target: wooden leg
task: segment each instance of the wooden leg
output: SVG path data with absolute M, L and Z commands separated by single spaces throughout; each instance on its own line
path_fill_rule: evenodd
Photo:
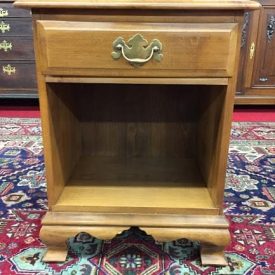
M 169 241 L 182 238 L 182 237 L 186 238 L 190 240 L 195 240 L 200 241 L 201 245 L 201 259 L 202 265 L 218 265 L 223 266 L 228 265 L 224 257 L 224 248 L 229 244 L 230 240 L 230 236 L 229 231 L 225 228 L 196 228 L 194 225 L 194 228 L 170 228 L 144 227 L 140 228 L 148 234 L 153 236 L 156 240 L 163 241 Z
M 66 260 L 67 254 L 68 249 L 66 244 L 68 239 L 75 236 L 81 232 L 85 232 L 96 237 L 100 239 L 111 239 L 123 231 L 128 229 L 128 227 L 119 227 L 103 226 L 105 227 L 99 226 L 70 226 L 62 225 L 64 226 L 54 225 L 42 225 L 40 232 L 40 238 L 47 247 L 47 251 L 43 259 L 44 262 L 63 262 Z
M 145 224 L 139 228 L 144 231 L 158 241 L 169 241 L 184 238 L 201 242 L 201 259 L 203 265 L 227 265 L 224 255 L 224 249 L 230 242 L 230 235 L 228 229 L 228 223 L 223 216 L 185 216 L 171 217 L 168 215 L 162 215 L 158 220 L 150 215 L 141 215 L 136 218 L 132 215 L 124 214 L 101 214 L 79 213 L 55 213 L 49 212 L 44 219 L 40 233 L 40 237 L 43 242 L 49 249 L 43 261 L 51 261 L 60 262 L 65 261 L 67 253 L 66 241 L 80 232 L 85 232 L 99 239 L 104 240 L 111 239 L 120 233 L 126 230 L 133 225 L 138 226 L 137 222 Z M 164 226 L 166 223 L 169 227 Z
M 201 244 L 201 259 L 202 265 L 215 265 L 224 266 L 228 265 L 228 264 L 224 256 L 224 247 L 214 246 L 205 245 Z
M 64 262 L 66 260 L 67 254 L 68 253 L 67 246 L 61 247 L 63 246 L 57 247 L 55 247 L 47 246 L 47 251 L 43 258 L 43 261 L 46 262 Z
M 42 241 L 47 247 L 47 251 L 43 258 L 44 263 L 45 262 L 64 262 L 66 259 L 68 252 L 67 241 L 69 237 L 72 237 L 64 232 L 63 236 L 62 234 L 56 236 L 56 233 L 53 231 L 47 231 L 47 230 L 43 225 L 40 231 L 40 238 Z

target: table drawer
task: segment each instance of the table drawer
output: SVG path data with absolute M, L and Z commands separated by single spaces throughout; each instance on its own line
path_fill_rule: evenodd
M 0 21 L 0 38 L 1 40 L 3 36 L 32 36 L 32 23 L 31 19 L 26 18 L 22 19 L 12 19 L 8 18 L 3 20 L 1 18 Z
M 28 63 L 6 62 L 0 62 L 0 77 L 1 89 L 4 88 L 10 89 L 14 88 L 23 89 L 32 89 L 36 88 L 36 83 L 35 64 L 33 63 Z
M 0 18 L 13 17 L 31 17 L 31 13 L 30 10 L 25 9 L 15 8 L 12 3 L 0 3 Z
M 235 60 L 235 54 L 237 43 L 237 33 L 238 25 L 234 23 L 221 23 L 217 24 L 211 23 L 202 24 L 198 23 L 148 23 L 96 22 L 38 21 L 37 25 L 39 46 L 39 54 L 42 61 L 42 72 L 51 75 L 73 75 L 114 76 L 159 77 L 166 76 L 170 77 L 189 76 L 195 77 L 204 76 L 232 76 Z
M 0 37 L 0 60 L 34 60 L 33 41 L 32 37 Z

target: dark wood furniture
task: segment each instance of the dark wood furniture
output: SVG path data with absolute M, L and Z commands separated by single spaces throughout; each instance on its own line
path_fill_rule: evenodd
M 245 17 L 241 47 L 240 69 L 235 103 L 240 104 L 275 104 L 275 1 L 271 0 L 260 0 L 262 7 L 260 10 L 247 12 Z
M 40 237 L 48 248 L 44 261 L 64 261 L 67 253 L 66 239 L 83 231 L 102 239 L 109 239 L 132 226 L 138 226 L 156 239 L 163 241 L 177 239 L 183 237 L 201 241 L 201 256 L 203 264 L 226 264 L 223 254 L 224 248 L 230 241 L 227 222 L 224 217 L 222 207 L 226 166 L 239 55 L 240 41 L 244 10 L 259 8 L 259 3 L 245 0 L 206 1 L 162 0 L 99 0 L 62 1 L 46 0 L 17 0 L 16 6 L 32 8 L 37 67 L 37 72 L 42 122 L 49 205 L 49 210 L 43 221 Z
M 13 7 L 13 1 L 6 1 L 0 0 L 0 98 L 30 98 L 37 97 L 37 93 L 35 69 L 33 47 L 31 16 L 30 10 L 21 9 Z
M 261 10 L 255 11 L 247 11 L 245 16 L 241 46 L 240 67 L 236 92 L 235 104 L 242 104 L 246 105 L 251 104 L 275 104 L 275 99 L 274 60 L 273 55 L 274 47 L 274 28 L 275 6 L 274 1 L 270 0 L 258 0 L 263 6 Z M 11 0 L 0 0 L 0 20 L 12 26 L 10 31 L 0 31 L 0 81 L 2 80 L 0 87 L 0 98 L 3 97 L 14 98 L 12 97 L 30 98 L 37 97 L 37 93 L 34 63 L 34 59 L 32 39 L 32 33 L 30 15 L 29 11 L 20 9 L 13 7 Z M 12 72 L 15 67 L 16 73 Z M 3 67 L 7 68 L 3 72 Z

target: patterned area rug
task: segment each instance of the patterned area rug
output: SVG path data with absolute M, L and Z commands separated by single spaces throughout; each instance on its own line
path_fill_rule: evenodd
M 46 248 L 38 238 L 41 220 L 47 208 L 46 187 L 41 139 L 40 119 L 16 119 L 0 118 L 0 253 L 0 274 L 9 275 L 18 274 L 81 275 L 100 274 L 113 275 L 164 274 L 168 275 L 207 274 L 256 274 L 275 274 L 274 260 L 275 256 L 275 212 L 274 208 L 275 192 L 275 123 L 234 123 L 233 126 L 227 175 L 227 186 L 225 192 L 225 213 L 230 222 L 232 242 L 225 252 L 230 264 L 226 267 L 202 267 L 199 258 L 199 244 L 185 239 L 166 243 L 158 243 L 137 228 L 132 228 L 110 241 L 103 242 L 84 233 L 78 235 L 68 241 L 70 249 L 67 261 L 63 264 L 45 264 L 41 260 Z

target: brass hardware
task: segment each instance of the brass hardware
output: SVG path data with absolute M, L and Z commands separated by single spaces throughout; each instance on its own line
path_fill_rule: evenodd
M 6 53 L 9 49 L 11 52 L 12 48 L 12 43 L 5 40 L 4 41 L 0 43 L 0 51 L 1 49 L 4 50 Z
M 145 40 L 141 34 L 136 34 L 128 40 L 127 44 L 122 37 L 118 37 L 113 43 L 113 48 L 112 57 L 116 60 L 123 56 L 125 60 L 127 60 L 131 65 L 135 66 L 142 65 L 149 61 L 152 58 L 157 61 L 160 62 L 163 56 L 162 51 L 162 44 L 159 40 L 155 39 L 149 44 L 147 40 Z
M 8 14 L 8 10 L 4 10 L 3 8 L 0 8 L 0 18 L 7 17 L 9 13 Z
M 3 71 L 4 74 L 8 74 L 9 76 L 16 73 L 16 68 L 11 66 L 9 63 L 7 66 L 4 66 L 2 67 Z
M 253 41 L 250 47 L 250 59 L 253 59 L 255 51 L 255 44 Z
M 5 23 L 4 21 L 1 21 L 0 26 L 0 31 L 3 33 L 7 32 L 5 31 L 10 31 L 10 25 Z
M 267 82 L 268 80 L 268 78 L 266 77 L 262 77 L 258 80 L 261 82 Z

